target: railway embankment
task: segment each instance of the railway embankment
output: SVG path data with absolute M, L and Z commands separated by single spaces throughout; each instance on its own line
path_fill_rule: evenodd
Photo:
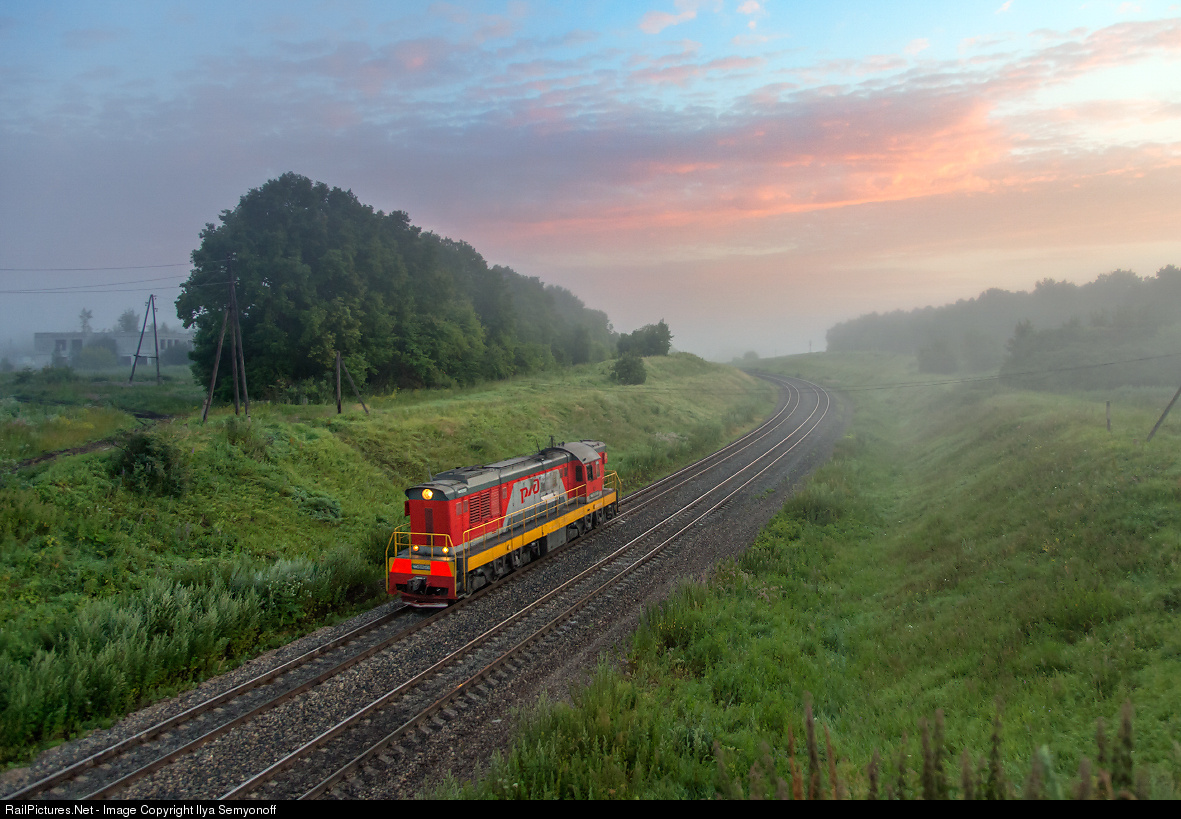
M 381 565 L 389 533 L 402 519 L 404 487 L 449 467 L 491 461 L 557 440 L 593 438 L 609 442 L 610 468 L 617 470 L 628 487 L 638 486 L 720 446 L 760 421 L 774 405 L 774 390 L 749 376 L 684 354 L 649 360 L 646 384 L 626 387 L 609 380 L 610 362 L 479 388 L 374 396 L 367 416 L 358 405 L 337 416 L 334 406 L 253 404 L 249 422 L 222 407 L 203 425 L 188 393 L 168 399 L 169 423 L 144 427 L 87 394 L 96 388 L 85 381 L 55 385 L 45 404 L 10 401 L 4 423 L 14 428 L 0 490 L 0 546 L 6 589 L 0 612 L 0 758 L 10 765 L 29 759 L 37 750 L 116 720 L 132 709 L 235 666 L 254 655 L 384 600 Z M 122 435 L 118 449 L 67 455 L 23 468 L 15 464 L 33 455 L 112 435 Z
M 625 653 L 562 701 L 543 703 L 522 713 L 518 738 L 473 784 L 458 775 L 434 795 L 490 797 L 678 798 L 820 796 L 1126 796 L 1176 798 L 1181 794 L 1181 656 L 1181 472 L 1179 423 L 1166 423 L 1150 444 L 1144 440 L 1170 396 L 1167 390 L 1125 389 L 1102 394 L 1032 392 L 1010 388 L 987 376 L 947 383 L 917 373 L 910 358 L 841 353 L 762 362 L 767 369 L 823 383 L 855 406 L 851 425 L 832 458 L 792 497 L 746 553 L 649 608 Z

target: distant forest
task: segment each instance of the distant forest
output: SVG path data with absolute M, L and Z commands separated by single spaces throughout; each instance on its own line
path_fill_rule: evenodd
M 490 266 L 472 246 L 412 226 L 405 212 L 384 213 L 360 202 L 352 193 L 289 172 L 244 195 L 235 210 L 222 212 L 219 225 L 207 224 L 192 255 L 193 271 L 176 304 L 185 327 L 196 326 L 193 372 L 204 383 L 210 377 L 228 294 L 228 278 L 235 278 L 248 369 L 253 392 L 280 399 L 323 386 L 339 349 L 352 376 L 376 388 L 464 385 L 560 366 L 603 360 L 613 355 L 617 339 L 604 312 L 588 309 L 573 293 L 500 266 Z M 227 342 L 220 367 L 230 367 Z M 219 379 L 228 391 L 229 379 Z
M 1120 385 L 1174 384 L 1181 378 L 1181 270 L 1171 264 L 1159 270 L 1155 277 L 1141 277 L 1131 271 L 1117 270 L 1082 285 L 1048 279 L 1038 282 L 1032 293 L 989 289 L 977 297 L 945 306 L 867 315 L 833 326 L 827 333 L 828 351 L 876 350 L 915 355 L 921 372 L 943 374 L 999 371 L 1006 380 L 1033 388 L 1101 388 Z

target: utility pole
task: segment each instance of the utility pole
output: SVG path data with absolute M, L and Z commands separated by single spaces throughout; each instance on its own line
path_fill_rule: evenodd
M 341 353 L 337 350 L 337 370 L 336 374 L 337 380 L 337 392 L 338 414 L 341 414 L 341 397 L 340 372 L 342 369 L 350 384 L 358 400 L 361 404 L 367 416 L 369 411 L 352 377 L 343 361 Z
M 335 360 L 335 393 L 337 410 L 338 414 L 342 413 L 341 377 L 342 360 L 341 351 L 337 350 Z
M 135 370 L 139 360 L 146 329 L 146 324 L 148 319 L 149 311 L 152 317 L 153 327 L 153 335 L 155 342 L 155 355 L 157 375 L 157 385 L 161 383 L 159 367 L 159 350 L 155 310 L 154 294 L 151 294 L 146 305 L 145 314 L 140 336 L 133 362 L 132 370 L 129 379 L 129 383 L 133 383 Z
M 224 311 L 223 316 L 223 320 L 218 342 L 217 348 L 213 362 L 213 368 L 208 397 L 203 410 L 202 423 L 206 421 L 208 412 L 212 402 L 215 388 L 225 334 L 230 310 L 228 306 Z
M 158 336 L 156 317 L 156 307 L 154 299 L 154 294 L 151 294 L 149 301 L 152 315 L 154 347 L 155 351 L 156 377 L 157 385 L 161 385 L 160 362 Z
M 1147 437 L 1147 441 L 1150 442 L 1164 421 L 1173 406 L 1181 395 L 1181 386 L 1174 395 L 1160 418 Z
M 202 420 L 204 424 L 213 399 L 226 331 L 230 330 L 231 348 L 230 352 L 234 384 L 234 395 L 235 415 L 239 413 L 240 397 L 244 400 L 245 414 L 249 419 L 249 403 L 242 337 L 237 304 L 235 282 L 228 267 L 235 260 L 232 253 L 227 263 L 227 273 L 230 277 L 229 286 L 229 300 L 224 312 L 222 326 L 214 359 L 213 368 L 208 397 L 203 411 Z M 241 394 L 239 390 L 239 374 L 241 381 Z
M 231 344 L 230 351 L 231 364 L 233 383 L 233 396 L 236 417 L 240 412 L 239 377 L 238 341 L 236 333 L 236 324 L 232 319 L 234 313 L 233 300 L 231 296 L 230 305 L 230 313 L 231 319 L 229 323 L 229 332 Z
M 249 400 L 244 357 L 244 350 L 238 305 L 236 297 L 236 289 L 235 282 L 231 278 L 231 301 L 237 341 L 238 360 L 241 372 L 241 383 L 245 414 L 249 418 Z

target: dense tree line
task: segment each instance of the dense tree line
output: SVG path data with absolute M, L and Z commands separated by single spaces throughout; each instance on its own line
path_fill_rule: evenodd
M 573 293 L 499 266 L 490 267 L 470 245 L 420 230 L 403 211 L 384 213 L 360 202 L 353 194 L 290 172 L 244 195 L 235 209 L 221 212 L 219 225 L 207 224 L 192 255 L 193 271 L 176 304 L 185 327 L 196 327 L 193 371 L 198 380 L 209 380 L 231 279 L 236 280 L 242 332 L 252 384 L 263 394 L 281 395 L 294 385 L 325 378 L 339 349 L 352 375 L 376 388 L 469 384 L 561 365 L 604 360 L 614 352 L 614 336 L 605 313 L 587 309 Z M 229 367 L 228 348 L 220 366 Z
M 668 355 L 671 348 L 672 333 L 663 319 L 656 324 L 647 325 L 636 330 L 629 334 L 621 334 L 617 341 L 617 351 L 620 356 L 630 353 L 640 357 Z
M 1032 293 L 989 289 L 976 298 L 944 306 L 863 316 L 834 326 L 827 333 L 827 350 L 880 350 L 915 355 L 923 372 L 945 373 L 1002 369 L 1004 375 L 1026 383 L 1106 386 L 1115 383 L 1154 383 L 1172 380 L 1172 372 L 1157 362 L 1089 370 L 1091 364 L 1156 356 L 1176 350 L 1175 337 L 1181 333 L 1181 270 L 1171 265 L 1160 269 L 1154 277 L 1141 277 L 1127 270 L 1117 270 L 1082 285 L 1048 279 L 1038 282 Z M 1052 369 L 1064 373 L 1059 376 L 1018 376 Z

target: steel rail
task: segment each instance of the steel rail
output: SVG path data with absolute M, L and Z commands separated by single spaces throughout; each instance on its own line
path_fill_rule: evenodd
M 32 783 L 2 798 L 6 800 L 29 798 L 79 776 L 84 772 L 134 748 L 327 653 L 357 639 L 407 612 L 407 607 L 402 607 L 244 682 L 179 714 L 155 724 L 136 734 Z M 302 684 L 286 691 L 122 777 L 84 798 L 103 798 L 205 744 L 251 718 L 288 700 L 358 663 L 442 617 L 454 613 L 503 584 L 493 584 L 454 605 L 338 664 Z M 717 451 L 621 499 L 630 507 L 616 518 L 639 510 L 687 482 L 735 456 L 771 433 L 787 413 L 794 412 L 800 403 L 799 392 L 786 382 L 759 375 L 784 389 L 785 397 L 776 413 L 761 425 Z M 630 502 L 652 492 L 671 481 L 675 484 L 632 507 Z M 540 564 L 534 560 L 531 565 L 515 570 L 511 577 L 516 578 Z M 556 549 L 551 555 L 566 549 Z
M 620 513 L 619 518 L 639 510 L 681 487 L 684 483 L 705 473 L 709 470 L 740 454 L 774 431 L 776 427 L 800 406 L 801 398 L 798 389 L 785 381 L 779 385 L 786 388 L 788 396 L 775 415 L 764 424 L 718 451 L 628 496 L 629 501 L 641 493 L 646 494 L 666 481 L 705 464 L 696 474 L 685 476 L 683 480 L 648 498 Z M 734 450 L 720 458 L 717 457 L 731 449 Z
M 753 430 L 741 436 L 720 449 L 664 477 L 630 493 L 625 498 L 629 500 L 644 496 L 660 488 L 663 484 L 683 476 L 687 472 L 699 468 L 698 475 L 731 457 L 733 453 L 714 462 L 714 459 L 732 449 L 739 453 L 748 445 L 770 433 L 772 427 L 780 422 L 785 413 L 793 412 L 800 402 L 800 391 L 789 383 L 765 376 L 758 375 L 762 378 L 781 388 L 781 394 L 786 394 L 776 412 L 769 418 Z M 795 406 L 791 406 L 794 398 Z M 756 434 L 758 438 L 751 440 Z
M 479 671 L 469 677 L 354 758 L 317 785 L 300 796 L 300 800 L 316 798 L 326 792 L 415 726 L 444 708 L 468 689 L 478 684 L 531 645 L 588 605 L 611 587 L 658 555 L 677 539 L 726 503 L 797 448 L 823 421 L 831 407 L 831 397 L 820 387 L 826 398 L 825 410 L 807 432 L 764 467 L 669 537 L 547 622 Z M 494 630 L 500 629 L 523 614 L 524 610 L 483 634 L 480 639 Z M 410 681 L 381 699 L 382 702 L 409 688 L 414 681 Z M 331 730 L 333 736 L 342 732 L 355 717 L 351 717 Z M 367 714 L 381 706 L 375 703 L 363 710 Z M 627 546 L 637 542 L 647 534 L 634 538 Z M 440 661 L 438 666 L 452 659 L 453 655 Z M 819 410 L 819 400 L 815 411 L 809 417 L 809 421 Z M 580 578 L 592 571 L 588 569 Z M 573 584 L 577 577 L 565 585 Z M 465 645 L 457 654 L 466 650 Z M 622 552 L 626 546 L 613 554 Z
M 1 798 L 5 800 L 23 800 L 52 788 L 61 783 L 75 778 L 84 772 L 153 739 L 160 734 L 166 732 L 313 660 L 317 657 L 357 639 L 366 633 L 390 622 L 409 612 L 409 607 L 402 606 L 378 618 L 357 627 L 270 670 L 247 680 L 210 699 L 201 702 L 171 717 L 154 724 L 135 734 Z
M 274 763 L 265 770 L 246 780 L 219 798 L 224 799 L 237 798 L 255 789 L 302 758 L 309 750 L 320 746 L 349 729 L 355 723 L 436 674 L 448 665 L 482 645 L 537 608 L 592 574 L 600 571 L 638 543 L 669 523 L 675 515 L 692 507 L 767 457 L 808 424 L 820 410 L 820 401 L 808 417 L 765 453 L 684 506 L 677 513 L 643 532 L 593 565 L 474 638 L 462 647 L 441 659 L 411 679 L 355 712 Z M 821 416 L 804 435 L 770 463 L 669 538 L 650 554 L 639 560 L 627 572 L 643 563 L 763 474 L 805 440 L 825 417 L 831 404 L 830 399 Z M 432 705 L 411 722 L 417 722 L 439 710 Z M 459 687 L 472 684 L 469 679 Z M 455 699 L 453 692 L 446 700 Z
M 407 607 L 401 607 L 394 612 L 358 627 L 279 666 L 244 682 L 179 714 L 155 724 L 120 742 L 106 748 L 8 795 L 3 799 L 26 799 L 74 779 L 89 770 L 150 741 L 158 736 L 249 692 L 331 651 L 357 639 L 408 611 Z M 425 620 L 412 629 L 405 630 L 359 654 L 345 660 L 293 689 L 289 689 L 161 756 L 154 759 L 84 797 L 88 799 L 105 798 L 209 742 L 233 728 L 332 677 L 443 616 L 455 613 L 498 585 L 494 584 Z M 726 447 L 627 497 L 628 501 L 676 478 L 691 479 L 684 474 L 699 466 L 698 475 L 731 457 L 766 435 L 791 406 L 791 392 L 773 417 Z M 648 500 L 621 512 L 618 517 L 639 510 L 673 489 L 669 488 Z M 539 562 L 533 560 L 532 565 L 523 567 L 512 574 L 514 580 Z M 720 460 L 714 460 L 720 454 L 732 449 L 733 453 Z M 748 440 L 761 430 L 766 430 L 756 440 Z

